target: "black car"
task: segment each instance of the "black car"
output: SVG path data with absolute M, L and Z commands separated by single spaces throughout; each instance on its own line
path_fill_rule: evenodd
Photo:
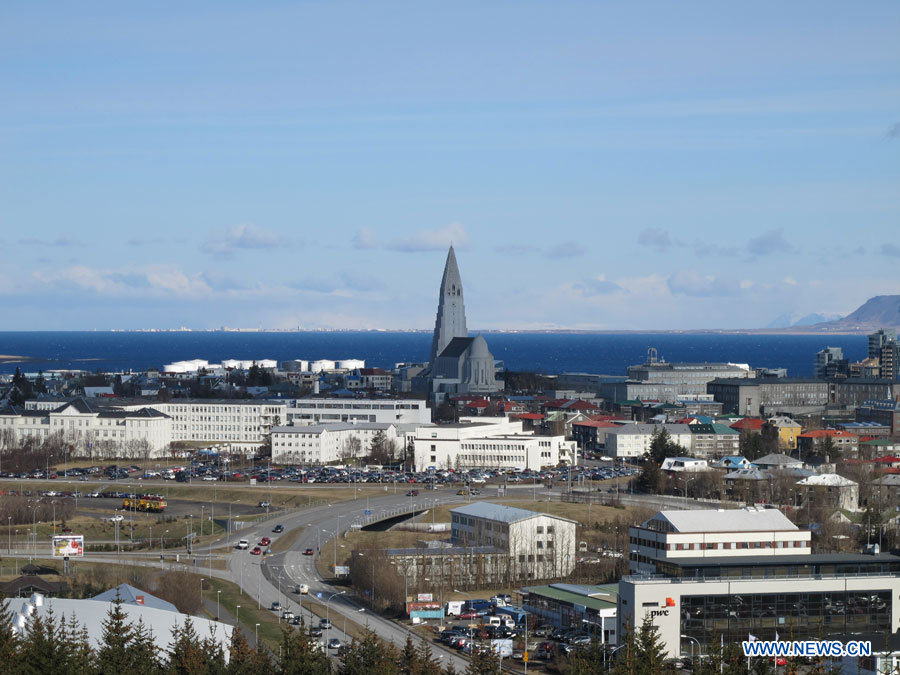
M 316 626 L 310 626 L 309 631 L 309 635 L 312 637 L 322 637 L 323 631 L 320 627 Z
M 282 533 L 284 530 L 284 526 L 280 524 L 278 524 L 273 528 L 272 532 L 277 534 L 278 533 Z

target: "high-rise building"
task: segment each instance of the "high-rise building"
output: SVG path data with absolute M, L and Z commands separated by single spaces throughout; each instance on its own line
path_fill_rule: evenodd
M 900 348 L 895 331 L 881 329 L 868 336 L 868 358 L 879 360 L 879 377 L 889 379 L 896 380 L 898 376 L 898 368 L 900 368 Z
M 844 359 L 842 349 L 838 347 L 827 347 L 816 354 L 815 376 L 819 378 L 842 376 L 847 376 L 849 373 L 849 367 L 848 360 Z

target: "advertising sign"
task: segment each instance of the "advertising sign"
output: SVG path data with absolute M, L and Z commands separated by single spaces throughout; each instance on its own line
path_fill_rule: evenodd
M 52 551 L 53 557 L 65 558 L 68 557 L 83 557 L 84 553 L 84 539 L 83 535 L 57 535 L 52 537 Z
M 334 572 L 336 576 L 349 576 L 350 570 L 349 566 L 334 566 Z
M 417 602 L 433 602 L 433 593 L 419 593 L 417 596 Z
M 412 612 L 423 610 L 440 610 L 442 609 L 439 603 L 433 602 L 408 602 L 406 609 L 408 615 Z

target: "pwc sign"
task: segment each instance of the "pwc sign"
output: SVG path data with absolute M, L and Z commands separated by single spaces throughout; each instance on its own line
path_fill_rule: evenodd
M 660 603 L 660 609 L 655 609 L 650 611 L 649 615 L 651 619 L 657 617 L 669 616 L 669 608 L 675 607 L 675 603 L 674 599 L 670 597 L 666 597 L 664 603 Z

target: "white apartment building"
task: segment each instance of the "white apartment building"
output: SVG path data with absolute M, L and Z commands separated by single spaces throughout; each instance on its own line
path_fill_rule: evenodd
M 384 423 L 339 423 L 334 423 L 300 426 L 286 426 L 274 427 L 271 432 L 272 444 L 272 461 L 281 464 L 326 464 L 350 459 L 367 454 L 374 438 L 380 434 L 384 434 L 386 441 L 393 442 L 398 452 L 402 450 L 404 441 L 396 425 Z M 357 439 L 359 443 L 359 452 L 354 455 L 352 439 Z
M 49 411 L 47 401 L 28 401 L 24 410 L 17 414 L 2 415 L 5 419 L 22 418 L 6 422 L 9 427 L 20 425 L 23 434 L 38 438 L 47 438 L 54 429 L 52 418 L 80 415 L 81 423 L 75 417 L 62 426 L 71 434 L 93 428 L 88 419 L 94 417 L 105 420 L 120 419 L 134 419 L 135 423 L 123 422 L 124 427 L 131 425 L 132 431 L 119 427 L 113 429 L 110 422 L 105 422 L 106 429 L 98 427 L 100 434 L 94 439 L 86 437 L 83 442 L 85 450 L 90 449 L 90 443 L 109 440 L 120 444 L 145 439 L 152 445 L 154 455 L 166 452 L 171 442 L 190 442 L 198 445 L 214 444 L 236 452 L 252 453 L 265 443 L 270 428 L 283 424 L 286 418 L 287 403 L 274 401 L 227 399 L 174 399 L 169 402 L 111 399 L 91 400 L 75 399 L 64 403 L 54 402 L 54 409 Z M 150 413 L 139 413 L 145 409 L 157 413 L 167 421 L 150 425 L 150 417 L 139 417 Z M 41 413 L 47 415 L 47 422 L 40 422 Z M 135 422 L 148 422 L 146 426 Z
M 150 406 L 172 418 L 172 441 L 206 443 L 223 445 L 234 451 L 253 452 L 264 443 L 271 428 L 283 424 L 286 419 L 287 406 L 285 402 L 257 400 L 223 399 L 174 399 L 168 403 L 154 402 Z
M 433 469 L 473 469 L 482 468 L 505 469 L 537 469 L 556 466 L 562 463 L 570 464 L 574 461 L 576 449 L 574 441 L 567 441 L 564 436 L 546 436 L 524 431 L 522 421 L 503 417 L 462 417 L 459 424 L 445 424 L 419 428 L 413 442 L 415 467 L 418 472 Z
M 10 448 L 27 439 L 43 443 L 55 437 L 72 446 L 74 456 L 122 456 L 147 458 L 164 454 L 168 449 L 171 438 L 172 420 L 168 415 L 145 405 L 119 409 L 101 406 L 83 398 L 59 404 L 52 411 L 44 408 L 38 410 L 0 409 L 0 446 Z
M 486 502 L 474 502 L 451 510 L 451 545 L 459 547 L 495 547 L 508 556 L 512 578 L 519 579 L 525 578 L 544 579 L 567 576 L 575 567 L 576 525 L 574 521 L 547 514 Z
M 692 447 L 692 434 L 688 425 L 682 424 L 629 424 L 616 429 L 609 429 L 606 434 L 606 454 L 615 458 L 630 458 L 641 457 L 649 452 L 654 433 L 664 429 L 668 432 L 671 441 L 680 445 L 690 454 Z
M 684 559 L 756 558 L 783 555 L 809 555 L 811 551 L 811 531 L 798 529 L 780 510 L 750 507 L 745 509 L 723 510 L 683 510 L 661 511 L 638 527 L 630 527 L 630 568 L 633 573 L 668 573 L 668 562 Z
M 334 422 L 361 422 L 403 424 L 419 424 L 426 425 L 431 422 L 431 412 L 425 400 L 413 399 L 356 399 L 334 398 L 306 398 L 290 400 L 284 420 L 289 424 L 314 424 Z

